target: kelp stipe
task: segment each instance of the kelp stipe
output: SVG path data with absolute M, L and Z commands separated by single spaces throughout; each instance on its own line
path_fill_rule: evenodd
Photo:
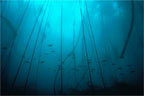
M 16 80 L 18 75 L 23 62 L 23 60 L 25 56 L 29 43 L 34 31 L 36 25 L 38 21 L 38 19 L 42 11 L 42 9 L 41 7 L 39 15 L 37 16 L 36 21 L 33 27 L 32 32 L 31 32 L 29 37 L 28 40 L 28 41 L 24 50 L 21 60 L 19 64 L 18 69 L 15 76 L 12 84 L 12 88 L 14 88 Z
M 122 52 L 120 56 L 120 58 L 124 58 L 124 56 L 128 43 L 133 30 L 134 24 L 134 10 L 135 12 L 134 7 L 134 0 L 131 0 L 131 19 L 130 28 L 128 32 L 128 33 L 124 46 L 122 50 Z

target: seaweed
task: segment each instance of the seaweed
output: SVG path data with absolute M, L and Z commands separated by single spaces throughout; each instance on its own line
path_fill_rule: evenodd
M 92 37 L 92 39 L 94 43 L 92 44 L 94 44 L 94 48 L 95 52 L 97 59 L 96 57 L 97 61 L 97 62 L 99 66 L 101 77 L 104 88 L 105 88 L 104 75 L 103 77 L 102 67 L 100 63 L 100 61 L 98 53 L 96 46 L 96 43 L 94 38 L 94 34 L 92 29 L 92 25 L 91 24 L 88 10 L 87 5 L 87 4 L 86 0 L 85 1 L 86 11 L 88 18 L 89 24 L 91 31 L 90 30 Z
M 33 58 L 36 50 L 36 47 L 38 43 L 38 41 L 42 27 L 42 26 L 44 20 L 44 16 L 46 15 L 47 8 L 49 7 L 46 7 L 44 11 L 42 19 L 40 25 L 36 38 L 35 45 L 34 43 L 34 48 L 32 53 L 32 57 L 30 62 L 30 66 L 29 66 L 27 75 L 25 84 L 24 89 L 25 93 L 28 85 L 28 82 L 29 78 L 32 65 Z M 48 6 L 49 2 L 48 3 L 47 1 L 46 6 Z M 45 62 L 40 62 L 43 63 Z
M 2 19 L 3 19 L 7 22 L 11 29 L 14 34 L 14 40 L 13 40 L 10 48 L 9 53 L 7 57 L 7 61 L 3 70 L 2 71 L 3 75 L 4 74 L 4 70 L 5 71 L 7 67 L 10 62 L 10 58 L 12 54 L 12 50 L 14 47 L 14 45 L 16 41 L 16 39 L 18 32 L 23 20 L 27 10 L 28 10 L 29 4 L 31 3 L 28 3 L 23 13 L 17 28 L 17 30 L 14 28 L 10 21 L 1 15 L 0 15 Z
M 32 30 L 29 37 L 25 48 L 23 53 L 22 57 L 18 66 L 18 68 L 16 72 L 16 74 L 13 81 L 12 82 L 12 88 L 14 88 L 18 75 L 20 71 L 21 65 L 22 67 L 23 60 L 25 56 L 29 43 L 34 31 L 36 25 L 38 21 L 38 17 L 39 18 L 43 8 L 42 6 L 41 8 L 35 22 Z
M 76 62 L 75 56 L 76 58 L 75 53 L 75 47 L 74 49 L 75 41 L 75 19 L 74 17 L 73 26 L 73 57 L 74 69 L 74 78 L 76 83 L 77 81 L 77 75 L 76 71 L 78 71 L 77 69 Z
M 60 55 L 61 61 L 61 68 L 60 66 L 61 74 L 61 87 L 60 94 L 63 95 L 63 2 L 61 2 L 61 37 L 59 38 L 61 38 L 60 42 L 61 40 L 60 45 L 60 54 L 61 56 Z
M 79 1 L 80 9 L 80 11 L 82 19 L 81 24 L 82 22 L 82 37 L 83 35 L 82 39 L 84 42 L 85 52 L 88 66 L 89 73 L 89 77 L 91 85 L 92 87 L 93 85 L 92 78 L 90 70 L 90 65 L 88 60 L 89 56 L 88 58 L 88 53 L 86 41 L 85 35 L 84 24 L 82 12 L 81 5 Z
M 134 17 L 135 19 L 134 15 L 135 11 L 134 10 L 134 2 L 135 1 L 131 0 L 131 20 L 130 27 L 126 40 L 124 44 L 124 46 L 121 53 L 120 58 L 124 58 L 125 52 L 127 48 L 129 40 L 131 36 L 133 30 L 134 24 Z
M 58 2 L 52 1 L 51 3 L 58 5 L 59 10 L 55 12 L 55 9 L 49 11 L 49 2 L 45 2 L 37 1 L 41 3 L 34 7 L 39 8 L 37 14 L 36 18 L 30 20 L 35 14 L 28 15 L 28 22 L 33 21 L 32 24 L 28 27 L 23 24 L 23 26 L 17 25 L 21 27 L 25 27 L 22 32 L 24 32 L 30 29 L 30 32 L 23 37 L 24 41 L 27 44 L 19 48 L 23 48 L 15 52 L 14 47 L 11 55 L 16 55 L 23 54 L 18 59 L 17 56 L 10 58 L 10 61 L 6 61 L 9 59 L 5 57 L 7 56 L 3 56 L 3 61 L 6 65 L 5 61 L 11 64 L 11 66 L 8 65 L 6 72 L 14 71 L 13 73 L 9 73 L 9 77 L 7 74 L 2 75 L 2 94 L 10 94 L 17 95 L 15 94 L 36 95 L 107 95 L 136 94 L 141 94 L 137 88 L 141 86 L 142 77 L 140 77 L 142 73 L 138 69 L 141 65 L 142 57 L 139 58 L 141 51 L 137 50 L 132 53 L 127 53 L 128 57 L 122 60 L 121 61 L 120 55 L 117 59 L 117 54 L 119 54 L 120 48 L 119 46 L 113 46 L 116 41 L 110 42 L 102 42 L 101 40 L 111 39 L 112 34 L 117 28 L 112 29 L 108 28 L 108 27 L 113 25 L 119 19 L 126 19 L 121 13 L 121 16 L 117 17 L 114 15 L 109 15 L 116 17 L 111 17 L 113 22 L 109 22 L 108 18 L 104 18 L 106 14 L 102 12 L 101 8 L 94 10 L 91 4 L 100 3 L 96 1 L 88 3 L 89 1 L 84 0 L 80 0 L 74 4 L 74 13 L 70 18 L 64 18 L 70 15 L 65 11 L 72 12 L 71 10 L 67 9 L 67 2 Z M 6 46 L 2 46 L 2 52 L 9 51 L 10 48 Z M 97 14 L 96 10 L 98 13 L 98 15 L 101 15 L 99 22 L 97 22 L 98 17 L 93 16 L 93 14 Z M 138 71 L 138 76 L 140 78 L 132 80 L 135 76 L 137 77 L 136 71 Z M 49 23 L 53 24 L 52 28 L 58 27 L 52 30 L 51 31 Z M 137 62 L 139 67 L 132 69 Z M 102 25 L 106 22 L 112 25 Z M 104 44 L 108 45 L 108 48 L 104 47 L 103 48 Z M 111 33 L 101 34 L 101 32 L 105 33 L 106 31 Z M 122 21 L 120 24 L 116 25 L 117 27 L 121 26 Z M 69 31 L 68 36 L 64 33 Z M 50 37 L 55 35 L 56 33 L 56 38 Z M 17 50 L 18 45 L 14 44 Z M 33 7 L 29 10 L 33 12 Z M 20 37 L 18 42 L 22 42 Z M 137 38 L 133 38 L 132 42 L 133 40 L 137 40 Z M 76 13 L 79 12 L 75 15 L 75 10 L 77 10 Z M 140 80 L 140 82 L 136 82 L 134 81 Z M 101 30 L 101 25 L 104 30 Z M 16 58 L 16 61 L 11 59 Z M 51 17 L 48 15 L 52 13 Z M 102 38 L 107 37 L 108 34 L 109 38 Z M 128 42 L 125 46 L 127 46 L 130 40 Z M 130 10 L 126 10 L 127 13 Z M 57 16 L 56 20 L 54 16 Z M 123 50 L 127 51 L 126 50 L 127 47 Z M 63 50 L 67 48 L 69 50 Z M 120 54 L 126 54 L 124 52 Z M 8 55 L 8 52 L 4 55 Z M 68 19 L 70 21 L 65 21 Z M 106 27 L 108 31 L 104 28 Z M 136 44 L 141 44 L 140 42 Z M 134 50 L 135 47 L 131 49 Z M 125 16 L 129 16 L 128 14 Z M 55 19 L 53 22 L 53 18 Z M 98 35 L 100 35 L 101 39 Z M 116 10 L 119 11 L 120 9 Z M 70 26 L 67 28 L 65 27 Z

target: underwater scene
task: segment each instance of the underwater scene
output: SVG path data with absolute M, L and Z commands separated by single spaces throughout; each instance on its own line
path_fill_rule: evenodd
M 143 7 L 143 0 L 0 0 L 0 46 L 0 50 L 1 56 L 0 60 L 1 68 L 1 95 L 142 95 L 143 93 L 143 31 Z

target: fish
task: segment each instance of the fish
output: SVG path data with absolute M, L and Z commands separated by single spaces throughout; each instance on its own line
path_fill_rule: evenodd
M 78 69 L 76 69 L 76 71 L 81 71 Z
M 92 70 L 95 70 L 95 68 L 92 68 Z
M 104 66 L 108 64 L 104 63 L 103 63 Z
M 90 72 L 94 72 L 94 70 L 90 70 Z
M 81 71 L 78 69 L 72 68 L 72 70 L 77 71 Z
M 123 74 L 125 73 L 120 73 L 121 76 L 125 75 Z
M 29 63 L 29 61 L 25 61 L 25 63 Z
M 119 70 L 122 70 L 122 68 L 120 67 L 116 68 Z
M 72 68 L 72 70 L 75 70 L 75 68 Z
M 48 44 L 49 48 L 50 47 L 54 46 L 52 44 Z
M 39 62 L 42 63 L 46 63 L 43 61 Z
M 95 71 L 95 68 L 94 68 L 92 69 L 91 70 L 91 71 Z
M 136 70 L 132 70 L 131 72 L 130 70 L 130 73 L 134 73 L 135 71 Z
M 50 52 L 54 53 L 57 51 L 53 50 Z
M 67 55 L 68 57 L 72 55 L 70 54 Z
M 131 67 L 131 65 L 129 64 L 126 66 Z
M 90 57 L 88 60 L 88 61 L 92 61 Z
M 60 67 L 60 65 L 56 65 L 59 67 Z
M 49 55 L 49 53 L 44 54 L 47 55 Z
M 7 50 L 9 48 L 5 47 L 2 47 L 3 50 Z
M 87 82 L 88 86 L 90 86 L 90 82 Z
M 113 63 L 112 66 L 113 66 L 117 65 Z
M 88 63 L 91 63 L 90 59 L 89 61 L 88 59 Z
M 107 60 L 102 60 L 102 62 L 107 62 Z
M 83 65 L 79 65 L 79 67 L 83 67 Z
M 51 70 L 51 68 L 48 68 L 48 70 Z

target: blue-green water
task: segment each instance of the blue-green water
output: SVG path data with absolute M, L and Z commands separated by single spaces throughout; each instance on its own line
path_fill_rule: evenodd
M 104 1 L 96 0 L 6 0 L 0 1 L 1 10 L 0 14 L 1 30 L 1 90 L 2 94 L 42 94 L 46 95 L 63 94 L 70 94 L 68 95 L 77 94 L 90 94 L 94 95 L 99 94 L 142 94 L 143 74 L 143 5 L 143 1 L 127 0 L 129 1 L 121 0 L 102 0 Z

